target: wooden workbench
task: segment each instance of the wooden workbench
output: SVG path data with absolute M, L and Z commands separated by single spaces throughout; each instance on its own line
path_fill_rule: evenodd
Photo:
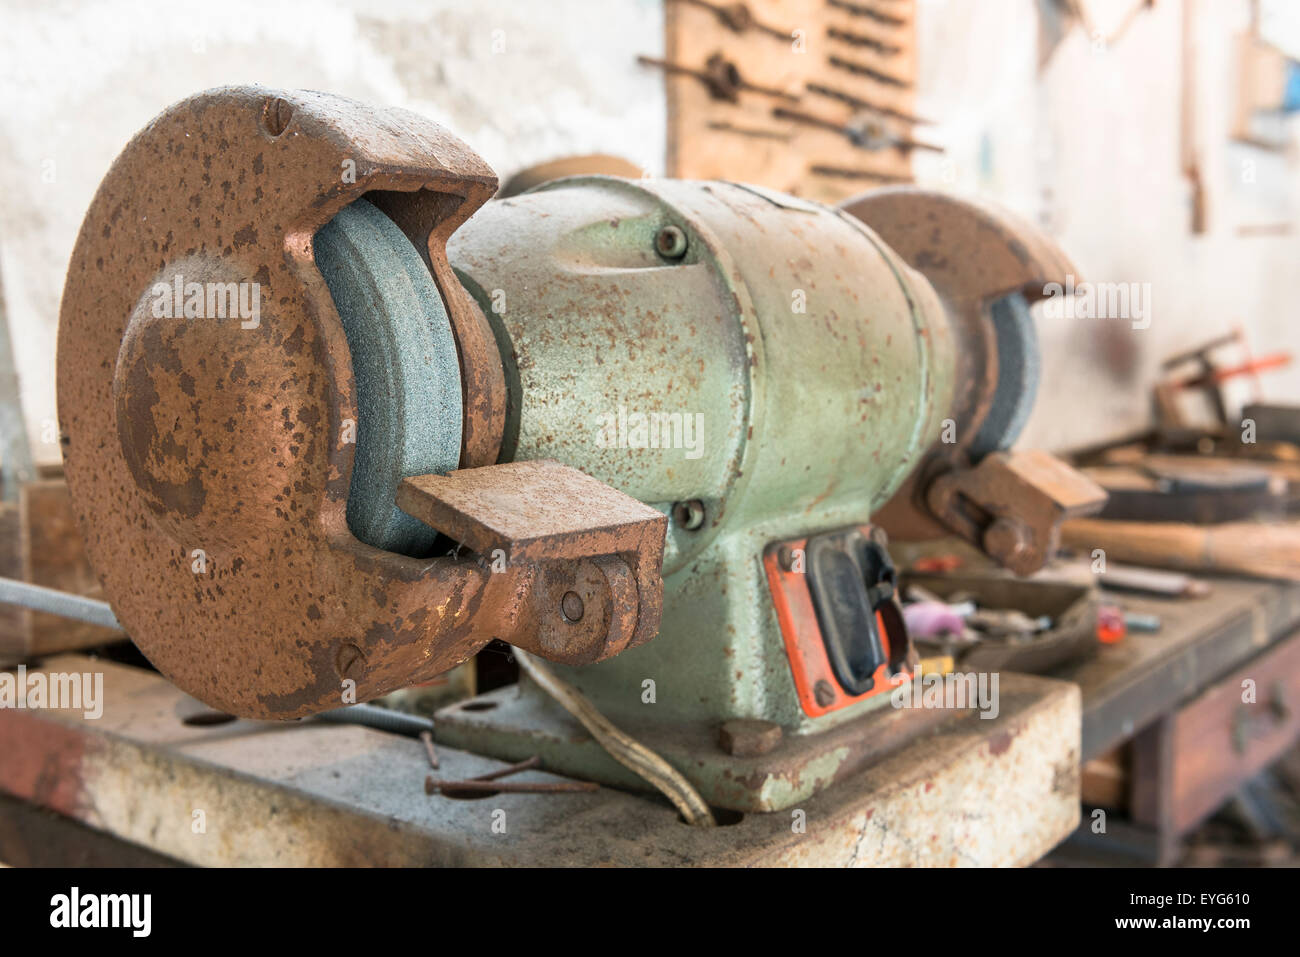
M 1159 633 L 1130 633 L 1121 643 L 1102 647 L 1095 658 L 1054 670 L 1051 676 L 1078 684 L 1083 697 L 1082 760 L 1103 754 L 1184 703 L 1213 682 L 1253 658 L 1300 625 L 1300 584 L 1213 578 L 1211 595 L 1197 599 L 1147 597 L 1107 591 L 1108 599 L 1129 611 L 1157 615 L 1163 623 Z
M 1242 783 L 1278 757 L 1300 735 L 1300 721 L 1293 712 L 1300 660 L 1300 584 L 1214 577 L 1211 594 L 1203 598 L 1164 598 L 1105 593 L 1131 611 L 1159 616 L 1163 625 L 1158 633 L 1130 633 L 1120 644 L 1102 647 L 1095 658 L 1055 670 L 1053 676 L 1079 684 L 1083 701 L 1081 753 L 1085 762 L 1127 743 L 1127 788 L 1118 816 L 1112 811 L 1104 832 L 1096 832 L 1090 807 L 1070 844 L 1089 856 L 1172 865 L 1179 857 L 1179 840 Z M 1243 680 L 1256 684 L 1256 701 L 1243 704 Z M 1248 736 L 1237 737 L 1244 719 L 1253 727 Z

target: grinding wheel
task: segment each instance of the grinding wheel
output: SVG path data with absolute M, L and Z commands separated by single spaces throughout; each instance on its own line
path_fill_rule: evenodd
M 347 522 L 354 536 L 375 547 L 415 556 L 428 555 L 437 532 L 394 506 L 397 487 L 403 478 L 449 471 L 457 467 L 461 447 L 462 393 L 456 346 L 448 314 L 429 271 L 410 241 L 390 219 L 365 200 L 358 200 L 339 212 L 314 238 L 315 257 L 339 313 L 350 348 L 357 393 L 356 455 L 347 504 Z

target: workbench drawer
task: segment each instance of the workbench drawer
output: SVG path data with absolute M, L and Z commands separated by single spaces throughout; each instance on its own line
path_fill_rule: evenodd
M 1218 807 L 1247 780 L 1278 758 L 1300 734 L 1300 631 L 1208 689 L 1168 719 L 1156 734 L 1143 736 L 1159 753 L 1151 756 L 1164 773 L 1139 776 L 1135 783 L 1132 814 L 1141 823 L 1168 827 L 1176 834 L 1185 833 Z M 1254 681 L 1254 702 L 1247 704 L 1245 680 Z

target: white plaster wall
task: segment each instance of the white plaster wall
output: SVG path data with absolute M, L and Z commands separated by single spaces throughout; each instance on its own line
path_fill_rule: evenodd
M 1152 323 L 1144 331 L 1118 320 L 1039 319 L 1045 375 L 1039 401 L 1021 442 L 1052 448 L 1070 447 L 1141 428 L 1149 422 L 1148 393 L 1162 357 L 1219 335 L 1236 321 L 1245 324 L 1255 354 L 1290 348 L 1300 364 L 1300 316 L 1295 289 L 1300 257 L 1300 172 L 1295 158 L 1228 143 L 1235 74 L 1231 38 L 1247 25 L 1248 0 L 1199 0 L 1197 87 L 1202 167 L 1209 208 L 1209 232 L 1198 237 L 1190 234 L 1190 189 L 1180 173 L 1181 0 L 1163 0 L 1138 18 L 1120 41 L 1108 50 L 1077 29 L 1061 45 L 1040 79 L 1037 60 L 1037 25 L 1034 0 L 919 0 L 920 114 L 943 122 L 929 137 L 948 146 L 947 157 L 919 156 L 916 170 L 922 184 L 995 199 L 1043 226 L 1063 245 L 1087 280 L 1151 283 Z M 1260 377 L 1265 398 L 1300 402 L 1299 365 Z M 1109 32 L 1134 0 L 1089 0 L 1101 32 Z M 1293 235 L 1273 238 L 1238 238 L 1239 224 L 1292 222 Z M 1251 385 L 1242 381 L 1232 390 L 1237 398 L 1250 397 Z
M 64 270 L 84 210 L 113 157 L 130 136 L 168 103 L 209 86 L 242 82 L 321 89 L 425 112 L 466 139 L 505 177 L 525 165 L 573 152 L 610 151 L 661 173 L 666 119 L 661 76 L 635 65 L 635 54 L 662 52 L 662 0 L 340 0 L 201 3 L 117 0 L 96 3 L 0 1 L 0 263 L 29 427 L 41 461 L 57 459 L 57 446 L 40 443 L 42 424 L 54 420 L 54 335 Z M 1145 425 L 1148 387 L 1161 357 L 1243 321 L 1258 352 L 1300 346 L 1294 275 L 1300 262 L 1300 236 L 1239 239 L 1239 224 L 1297 220 L 1300 180 L 1294 157 L 1274 156 L 1227 143 L 1234 72 L 1229 37 L 1246 23 L 1247 0 L 1200 0 L 1200 138 L 1211 220 L 1206 236 L 1189 234 L 1190 192 L 1179 171 L 1180 0 L 1162 0 L 1111 50 L 1100 50 L 1077 30 L 1038 77 L 1034 0 L 919 0 L 920 113 L 943 121 L 925 136 L 949 147 L 946 157 L 917 156 L 921 183 L 998 200 L 1041 224 L 1066 247 L 1087 279 L 1151 282 L 1153 322 L 1141 332 L 1112 320 L 1040 321 L 1045 360 L 1043 393 L 1023 441 L 1060 449 Z M 1266 397 L 1300 400 L 1299 367 L 1263 378 Z M 1104 28 L 1131 0 L 1091 0 Z M 1242 163 L 1254 160 L 1254 183 L 1244 182 Z
M 666 109 L 661 76 L 634 65 L 637 53 L 663 54 L 661 0 L 269 0 L 49 2 L 2 0 L 0 7 L 0 261 L 26 416 L 39 461 L 58 460 L 57 443 L 41 443 L 42 424 L 55 418 L 54 357 L 58 307 L 67 262 L 86 208 L 101 177 L 130 136 L 168 104 L 207 87 L 244 83 L 325 90 L 376 103 L 412 108 L 444 124 L 480 152 L 504 179 L 521 167 L 567 154 L 599 151 L 625 156 L 655 173 L 663 172 Z

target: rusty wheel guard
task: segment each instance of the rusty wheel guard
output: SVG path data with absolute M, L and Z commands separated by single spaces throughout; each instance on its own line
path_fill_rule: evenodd
M 360 702 L 447 671 L 496 637 L 552 660 L 574 664 L 597 661 L 653 637 L 661 619 L 664 515 L 557 462 L 496 464 L 504 424 L 505 384 L 491 330 L 446 263 L 445 240 L 492 194 L 497 180 L 488 166 L 459 140 L 417 115 L 316 93 L 222 87 L 170 107 L 131 141 L 103 181 L 82 225 L 65 285 L 58 340 L 58 391 L 66 473 L 90 556 L 119 619 L 151 662 L 186 692 L 240 717 L 292 718 L 339 706 L 350 681 Z M 312 251 L 316 231 L 363 194 L 397 224 L 423 255 L 446 307 L 459 355 L 464 414 L 459 471 L 402 483 L 402 508 L 466 546 L 442 557 L 413 558 L 373 548 L 350 534 L 345 515 L 355 447 L 347 432 L 359 417 L 348 339 Z M 261 310 L 255 319 L 190 317 L 158 306 L 157 284 L 176 285 L 180 301 L 189 284 L 255 283 Z M 524 527 L 518 515 L 540 516 Z
M 925 274 L 944 304 L 955 340 L 957 364 L 953 405 L 949 413 L 956 436 L 935 442 L 893 496 L 872 518 L 900 541 L 935 538 L 954 533 L 970 541 L 1020 576 L 1038 571 L 1057 549 L 1061 524 L 1068 518 L 1097 512 L 1105 502 L 1104 490 L 1045 451 L 1011 449 L 1036 388 L 1036 347 L 1027 305 L 1045 297 L 1052 282 L 1063 286 L 1075 269 L 1054 241 L 1037 228 L 1006 211 L 982 206 L 948 194 L 910 187 L 886 187 L 842 203 L 841 209 L 872 227 L 910 266 Z M 1022 309 L 1023 333 L 1005 319 Z M 1023 297 L 1018 307 L 1005 301 L 1011 296 Z

